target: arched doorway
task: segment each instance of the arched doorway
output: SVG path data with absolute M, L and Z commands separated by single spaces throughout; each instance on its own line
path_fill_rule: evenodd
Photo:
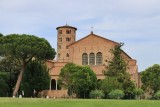
M 56 90 L 56 81 L 57 80 L 53 79 L 51 81 L 51 90 Z

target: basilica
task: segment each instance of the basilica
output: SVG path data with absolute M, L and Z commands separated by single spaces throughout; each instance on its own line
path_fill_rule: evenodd
M 67 25 L 63 26 L 56 27 L 57 31 L 57 56 L 56 60 L 49 60 L 46 62 L 49 69 L 49 73 L 51 78 L 50 86 L 50 90 L 45 90 L 41 93 L 50 97 L 66 97 L 67 95 L 67 90 L 63 89 L 59 86 L 57 82 L 61 68 L 65 66 L 68 62 L 72 62 L 78 65 L 88 65 L 95 73 L 97 77 L 97 81 L 105 78 L 102 71 L 105 69 L 105 65 L 107 65 L 107 64 L 106 60 L 111 59 L 112 59 L 113 55 L 111 54 L 110 49 L 113 49 L 118 43 L 93 33 L 93 31 L 89 34 L 85 36 L 85 37 L 81 39 L 76 41 L 76 32 L 77 28 L 72 26 Z M 128 68 L 127 71 L 131 76 L 131 80 L 135 83 L 136 87 L 139 87 L 138 74 L 138 68 L 136 60 L 131 58 L 127 53 L 123 51 L 121 55 L 128 64 Z

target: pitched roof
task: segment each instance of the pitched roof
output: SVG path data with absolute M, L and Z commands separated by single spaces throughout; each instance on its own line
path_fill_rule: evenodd
M 76 30 L 77 30 L 77 28 L 72 26 L 70 26 L 66 24 L 67 25 L 57 27 L 56 29 L 58 30 L 60 28 L 72 28 Z
M 118 42 L 113 41 L 100 36 L 93 33 L 90 33 L 90 34 L 86 36 L 83 38 L 82 38 L 79 40 L 67 46 L 69 46 L 73 45 L 89 37 L 90 36 L 95 36 L 99 38 L 101 38 L 108 41 L 112 42 L 116 44 L 118 44 Z

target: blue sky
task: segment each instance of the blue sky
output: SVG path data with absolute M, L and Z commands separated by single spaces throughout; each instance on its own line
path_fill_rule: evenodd
M 95 27 L 93 30 L 95 34 L 99 35 L 117 42 L 121 42 L 125 43 L 123 50 L 131 56 L 132 58 L 137 60 L 138 68 L 139 66 L 139 71 L 142 71 L 154 64 L 160 64 L 160 12 L 160 0 L 0 0 L 0 33 L 5 35 L 15 33 L 21 34 L 23 33 L 35 35 L 47 39 L 56 50 L 57 34 L 56 27 L 61 26 L 67 24 L 78 28 L 77 33 L 77 40 L 84 37 L 89 34 L 91 30 L 91 26 Z

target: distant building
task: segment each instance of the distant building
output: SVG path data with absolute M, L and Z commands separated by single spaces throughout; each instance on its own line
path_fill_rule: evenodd
M 106 60 L 112 59 L 113 55 L 110 53 L 110 49 L 112 49 L 116 46 L 114 45 L 118 44 L 118 43 L 100 36 L 93 33 L 93 31 L 88 35 L 81 39 L 77 41 L 76 40 L 76 32 L 77 28 L 71 26 L 65 25 L 66 26 L 61 26 L 56 28 L 57 30 L 57 60 L 51 60 L 47 61 L 47 65 L 50 70 L 49 72 L 51 77 L 50 90 L 43 91 L 43 94 L 46 94 L 51 97 L 62 97 L 67 96 L 67 90 L 65 90 L 61 89 L 57 83 L 57 82 L 61 68 L 65 66 L 66 63 L 71 62 L 72 62 L 79 65 L 89 65 L 94 72 L 96 73 L 98 81 L 99 80 L 106 78 L 105 77 L 102 72 L 107 64 Z M 122 55 L 122 56 L 128 63 L 128 68 L 127 73 L 128 71 L 131 76 L 131 80 L 134 81 L 135 84 L 138 88 L 138 68 L 136 60 L 131 58 L 127 53 L 123 52 Z

